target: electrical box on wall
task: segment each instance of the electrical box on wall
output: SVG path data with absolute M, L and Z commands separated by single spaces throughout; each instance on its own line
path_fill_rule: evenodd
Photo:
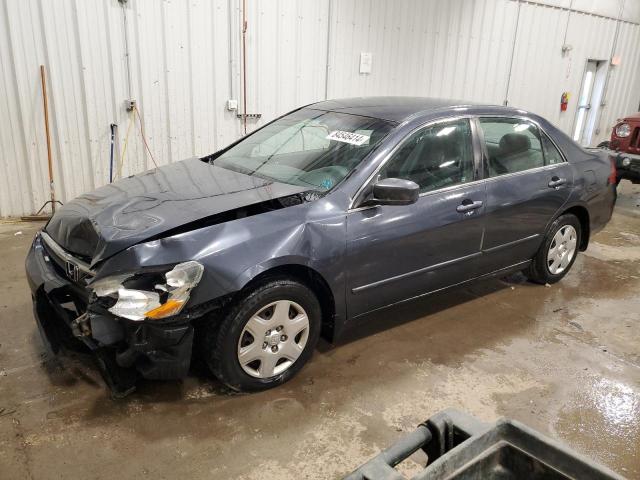
M 368 52 L 360 52 L 360 57 L 359 74 L 370 74 L 372 67 L 372 53 Z

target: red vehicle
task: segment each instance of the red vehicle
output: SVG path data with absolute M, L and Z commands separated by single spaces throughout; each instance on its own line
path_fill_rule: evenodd
M 640 183 L 640 112 L 619 120 L 613 128 L 610 141 L 598 145 L 613 150 L 618 174 L 618 182 L 623 178 L 631 181 L 634 183 Z

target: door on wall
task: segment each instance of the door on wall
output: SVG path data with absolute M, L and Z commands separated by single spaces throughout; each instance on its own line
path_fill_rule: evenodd
M 584 146 L 590 146 L 594 132 L 597 127 L 598 114 L 600 109 L 606 76 L 606 62 L 599 60 L 587 60 L 587 64 L 585 70 L 580 91 L 574 127 L 573 140 Z

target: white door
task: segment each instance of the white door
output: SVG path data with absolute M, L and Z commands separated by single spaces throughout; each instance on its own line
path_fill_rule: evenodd
M 596 125 L 598 111 L 602 100 L 602 96 L 606 75 L 606 61 L 588 60 L 585 70 L 579 97 L 574 128 L 573 139 L 577 142 L 584 146 L 589 146 L 591 142 Z

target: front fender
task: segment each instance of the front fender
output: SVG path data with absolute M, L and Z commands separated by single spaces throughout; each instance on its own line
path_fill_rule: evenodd
M 136 245 L 107 260 L 100 269 L 99 277 L 194 260 L 201 262 L 206 268 L 199 285 L 192 292 L 188 307 L 195 307 L 237 292 L 258 275 L 272 268 L 289 264 L 306 266 L 319 273 L 330 287 L 336 303 L 336 316 L 344 317 L 345 305 L 343 264 L 346 247 L 346 226 L 344 214 L 310 219 L 305 204 L 207 227 Z
M 319 274 L 324 277 L 322 273 L 317 271 L 317 269 L 313 267 L 309 258 L 299 255 L 288 255 L 282 257 L 266 259 L 264 262 L 251 266 L 238 275 L 234 282 L 241 289 L 245 287 L 248 283 L 258 276 L 272 269 L 285 266 L 293 265 L 306 267 L 316 271 Z

